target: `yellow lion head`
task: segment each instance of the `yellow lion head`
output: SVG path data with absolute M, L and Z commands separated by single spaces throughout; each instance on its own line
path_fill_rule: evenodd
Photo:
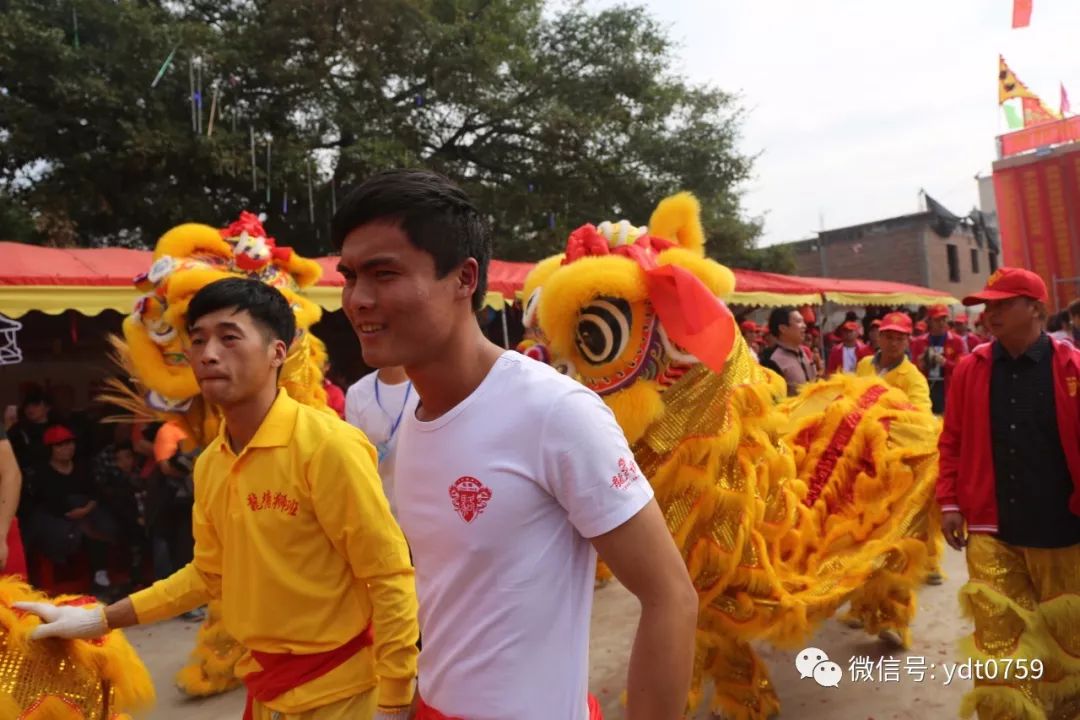
M 255 216 L 244 211 L 236 222 L 221 230 L 202 224 L 186 223 L 165 232 L 155 247 L 151 269 L 134 280 L 137 288 L 143 292 L 123 324 L 129 364 L 139 383 L 146 388 L 145 403 L 154 412 L 181 415 L 188 412 L 200 391 L 187 359 L 188 342 L 186 316 L 189 300 L 205 285 L 230 276 L 255 278 L 278 289 L 285 296 L 296 315 L 297 334 L 292 343 L 280 383 L 294 396 L 304 388 L 310 388 L 307 397 L 297 399 L 315 404 L 323 402 L 321 364 L 308 329 L 321 318 L 321 308 L 300 294 L 301 289 L 318 281 L 322 270 L 316 261 L 297 256 L 290 248 L 278 247 Z M 198 427 L 191 427 L 198 437 L 205 433 L 204 421 L 211 414 L 198 413 Z
M 540 262 L 525 282 L 525 324 L 543 350 L 533 355 L 549 354 L 551 364 L 571 375 L 602 396 L 614 412 L 629 440 L 633 443 L 663 412 L 662 392 L 698 362 L 719 373 L 736 342 L 741 342 L 734 318 L 721 300 L 734 289 L 734 275 L 729 269 L 705 257 L 699 203 L 690 193 L 680 193 L 661 202 L 654 212 L 648 228 L 635 227 L 626 221 L 583 226 L 570 235 L 565 253 Z

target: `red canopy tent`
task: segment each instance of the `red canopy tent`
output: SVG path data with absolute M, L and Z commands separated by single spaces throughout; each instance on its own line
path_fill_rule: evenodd
M 150 269 L 152 255 L 150 251 L 119 248 L 55 248 L 0 241 L 0 313 L 14 318 L 33 310 L 55 315 L 71 309 L 92 317 L 107 309 L 127 313 L 138 296 L 132 282 L 133 277 Z M 489 269 L 489 288 L 486 304 L 498 310 L 519 292 L 533 264 L 493 260 Z M 344 280 L 336 269 L 338 257 L 317 258 L 325 273 L 317 285 L 307 293 L 326 310 L 340 309 L 340 290 Z

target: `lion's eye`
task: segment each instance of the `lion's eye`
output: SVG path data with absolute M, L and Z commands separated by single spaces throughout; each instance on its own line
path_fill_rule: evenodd
M 616 359 L 624 350 L 629 340 L 631 323 L 631 310 L 628 302 L 618 298 L 599 298 L 585 306 L 579 314 L 575 340 L 578 349 L 587 362 L 594 365 L 606 364 Z

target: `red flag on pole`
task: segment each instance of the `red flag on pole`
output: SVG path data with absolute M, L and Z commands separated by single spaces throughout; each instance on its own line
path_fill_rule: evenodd
M 1060 115 L 1063 117 L 1072 111 L 1068 95 L 1063 83 L 1060 83 Z
M 1030 20 L 1032 12 L 1033 0 L 1014 0 L 1013 5 L 1013 12 L 1012 25 L 1013 29 L 1026 27 L 1030 24 Z

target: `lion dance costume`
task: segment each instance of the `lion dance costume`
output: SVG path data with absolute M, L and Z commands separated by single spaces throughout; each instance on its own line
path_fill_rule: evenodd
M 749 645 L 755 639 L 785 647 L 799 647 L 818 624 L 859 591 L 856 612 L 870 631 L 890 627 L 905 631 L 914 609 L 914 589 L 925 574 L 927 513 L 936 476 L 936 423 L 908 404 L 904 393 L 875 379 L 844 378 L 815 384 L 798 397 L 779 404 L 786 392 L 783 380 L 755 362 L 721 299 L 734 289 L 734 274 L 706 256 L 697 200 L 685 192 L 661 202 L 646 229 L 625 223 L 582 226 L 569 237 L 566 253 L 540 262 L 526 281 L 524 317 L 531 341 L 524 352 L 561 369 L 598 393 L 612 409 L 654 491 L 699 594 L 700 607 L 690 708 L 700 705 L 707 679 L 716 686 L 712 709 L 736 720 L 763 720 L 780 709 L 765 666 Z
M 29 634 L 41 621 L 36 617 L 11 608 L 12 603 L 50 601 L 59 604 L 79 605 L 96 603 L 95 598 L 64 596 L 50 599 L 13 577 L 0 578 L 0 716 L 5 720 L 121 720 L 129 717 L 126 713 L 144 710 L 153 705 L 154 689 L 149 674 L 121 632 L 113 631 L 98 639 L 30 641 Z
M 296 313 L 297 335 L 291 346 L 279 380 L 291 397 L 305 404 L 326 408 L 322 371 L 326 355 L 324 345 L 310 333 L 310 327 L 321 318 L 321 308 L 301 294 L 301 289 L 316 283 L 322 272 L 317 262 L 296 255 L 291 249 L 277 246 L 254 215 L 245 212 L 224 231 L 203 224 L 185 223 L 166 232 L 157 243 L 149 271 L 134 280 L 143 294 L 123 324 L 124 340 L 114 339 L 118 361 L 135 385 L 134 389 L 120 379 L 110 383 L 112 392 L 107 399 L 129 411 L 136 420 L 176 420 L 184 429 L 195 446 L 202 447 L 217 434 L 220 420 L 219 410 L 204 403 L 185 354 L 186 312 L 191 297 L 206 284 L 228 277 L 251 277 L 271 285 L 283 293 Z M 224 630 L 217 601 L 211 603 L 190 662 L 176 677 L 179 688 L 191 696 L 211 695 L 234 688 L 241 683 L 232 670 L 244 651 Z

